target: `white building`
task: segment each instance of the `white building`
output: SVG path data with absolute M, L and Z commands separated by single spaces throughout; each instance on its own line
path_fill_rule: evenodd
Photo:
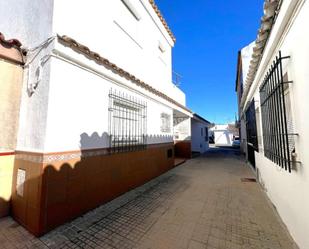
M 264 8 L 264 14 L 253 50 L 248 73 L 242 84 L 241 75 L 241 66 L 238 59 L 237 93 L 238 91 L 241 125 L 241 130 L 246 131 L 246 138 L 242 142 L 247 151 L 247 158 L 259 181 L 294 239 L 301 249 L 309 249 L 309 156 L 308 152 L 309 144 L 309 102 L 308 98 L 309 86 L 308 82 L 309 74 L 309 33 L 306 25 L 309 23 L 309 2 L 304 0 L 286 0 L 282 1 L 265 1 Z
M 15 156 L 13 177 L 12 216 L 36 235 L 40 235 L 69 220 L 160 174 L 174 166 L 174 122 L 180 118 L 185 122 L 182 131 L 187 131 L 187 135 L 177 137 L 177 143 L 181 143 L 191 136 L 190 119 L 193 113 L 186 107 L 185 94 L 172 83 L 172 49 L 176 40 L 153 0 L 122 0 L 108 1 L 94 0 L 88 4 L 83 1 L 69 0 L 26 0 L 22 1 L 0 1 L 1 24 L 0 31 L 7 37 L 16 38 L 22 42 L 25 56 L 23 86 L 21 92 L 20 113 L 18 117 L 18 132 L 16 132 L 16 146 L 9 149 Z
M 191 119 L 191 138 L 192 142 L 191 147 L 192 152 L 205 153 L 209 148 L 209 128 L 213 125 L 208 121 L 206 120 L 202 117 L 195 113 Z
M 235 135 L 235 133 L 232 129 L 231 131 L 229 124 L 224 124 L 222 125 L 216 125 L 212 128 L 211 129 L 213 133 L 214 137 L 214 141 L 215 145 L 222 146 L 232 146 Z

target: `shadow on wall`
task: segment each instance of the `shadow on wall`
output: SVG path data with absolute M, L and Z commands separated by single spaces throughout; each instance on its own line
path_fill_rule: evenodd
M 12 203 L 12 209 L 13 217 L 35 235 L 39 236 L 68 221 L 73 219 L 90 210 L 146 182 L 170 169 L 174 167 L 174 155 L 166 152 L 174 148 L 173 142 L 165 143 L 161 141 L 171 141 L 171 136 L 150 136 L 146 138 L 153 143 L 158 142 L 163 143 L 159 146 L 147 146 L 147 149 L 112 154 L 106 146 L 110 138 L 106 132 L 101 136 L 96 132 L 91 135 L 83 132 L 80 136 L 80 151 L 49 155 L 37 155 L 43 162 L 28 161 L 17 158 L 15 162 Z M 26 180 L 23 185 L 16 181 L 18 168 L 26 170 Z
M 8 215 L 7 210 L 11 209 L 10 208 L 10 201 L 4 199 L 0 197 L 0 219 L 5 216 Z

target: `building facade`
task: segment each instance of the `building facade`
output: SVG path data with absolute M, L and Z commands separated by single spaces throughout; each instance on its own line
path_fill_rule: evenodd
M 206 152 L 209 148 L 209 130 L 212 125 L 211 123 L 195 113 L 192 118 L 191 121 L 191 137 L 192 145 L 191 147 L 192 153 L 196 153 L 196 152 L 201 154 Z
M 5 127 L 13 123 L 19 123 L 13 133 L 16 137 L 14 144 L 3 148 L 2 155 L 12 155 L 10 163 L 5 163 L 5 167 L 10 169 L 12 193 L 5 193 L 12 216 L 35 235 L 39 236 L 97 206 L 161 174 L 174 166 L 174 138 L 177 134 L 177 144 L 186 151 L 186 145 L 191 143 L 191 122 L 192 112 L 186 107 L 185 94 L 172 83 L 172 49 L 175 42 L 175 38 L 154 2 L 150 0 L 133 1 L 129 0 L 106 1 L 94 0 L 89 6 L 80 1 L 42 0 L 28 0 L 16 3 L 7 1 L 0 2 L 0 13 L 3 18 L 0 24 L 0 30 L 8 37 L 14 37 L 22 42 L 22 50 L 19 45 L 14 47 L 22 56 L 22 66 L 11 70 L 20 71 L 19 76 L 6 82 L 2 87 L 12 87 L 15 81 L 20 82 L 15 91 L 19 109 L 10 111 L 8 107 L 3 112 L 14 113 L 14 120 L 5 120 L 1 126 Z M 181 135 L 176 127 L 182 118 Z
M 234 124 L 217 124 L 219 125 L 214 125 L 211 129 L 214 139 L 214 141 L 215 145 L 220 146 L 232 146 L 233 144 L 234 139 L 239 136 L 239 133 Z
M 264 12 L 257 38 L 254 45 L 247 75 L 242 81 L 240 76 L 242 66 L 238 59 L 238 75 L 236 85 L 239 98 L 239 111 L 242 131 L 246 131 L 246 137 L 241 140 L 246 151 L 247 158 L 259 181 L 294 239 L 301 249 L 309 248 L 309 239 L 308 235 L 309 227 L 309 156 L 308 152 L 309 144 L 309 104 L 307 94 L 309 90 L 308 80 L 309 74 L 308 68 L 309 48 L 309 32 L 304 28 L 306 23 L 309 23 L 309 1 L 295 0 L 284 0 L 282 1 L 265 1 Z

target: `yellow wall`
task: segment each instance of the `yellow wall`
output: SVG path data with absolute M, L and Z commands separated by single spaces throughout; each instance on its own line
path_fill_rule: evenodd
M 8 215 L 10 206 L 11 195 L 12 187 L 13 172 L 14 166 L 14 155 L 9 155 L 7 156 L 0 156 L 0 217 L 2 217 Z
M 18 118 L 19 114 L 21 93 L 23 72 L 22 68 L 20 66 L 4 61 L 0 59 L 0 123 L 0 128 L 1 132 L 0 139 L 0 152 L 8 150 L 15 150 L 16 139 L 18 124 Z
M 11 198 L 12 192 L 12 184 L 14 164 L 14 155 L 9 154 L 15 151 L 17 136 L 18 125 L 20 105 L 21 93 L 23 77 L 23 70 L 21 66 L 11 62 L 9 60 L 0 58 L 0 217 L 8 215 L 10 211 Z M 4 52 L 4 57 L 17 60 L 19 55 L 15 48 L 11 48 L 4 47 L 0 43 L 0 56 L 1 58 Z M 18 56 L 16 58 L 16 52 Z

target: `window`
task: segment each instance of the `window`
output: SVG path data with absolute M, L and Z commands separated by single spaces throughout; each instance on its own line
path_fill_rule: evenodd
M 201 136 L 203 136 L 203 128 L 201 128 Z
M 121 94 L 111 90 L 109 94 L 109 124 L 110 146 L 110 152 L 113 153 L 131 151 L 145 149 L 146 147 L 146 129 L 147 111 L 147 107 L 146 103 L 134 97 Z
M 264 155 L 278 165 L 291 173 L 292 161 L 292 154 L 295 150 L 294 135 L 291 113 L 291 109 L 289 85 L 293 82 L 289 81 L 287 75 L 283 76 L 282 61 L 290 57 L 282 57 L 280 51 L 279 54 L 273 62 L 260 88 L 261 109 Z
M 208 128 L 209 127 L 205 127 L 205 140 L 207 143 L 209 139 Z
M 141 18 L 140 14 L 138 12 L 131 2 L 130 0 L 121 0 L 126 7 L 136 19 L 137 20 L 139 21 Z
M 161 132 L 163 132 L 170 133 L 171 131 L 171 115 L 170 115 L 166 113 L 161 113 Z
M 172 158 L 173 156 L 173 149 L 168 149 L 167 152 L 167 158 Z

